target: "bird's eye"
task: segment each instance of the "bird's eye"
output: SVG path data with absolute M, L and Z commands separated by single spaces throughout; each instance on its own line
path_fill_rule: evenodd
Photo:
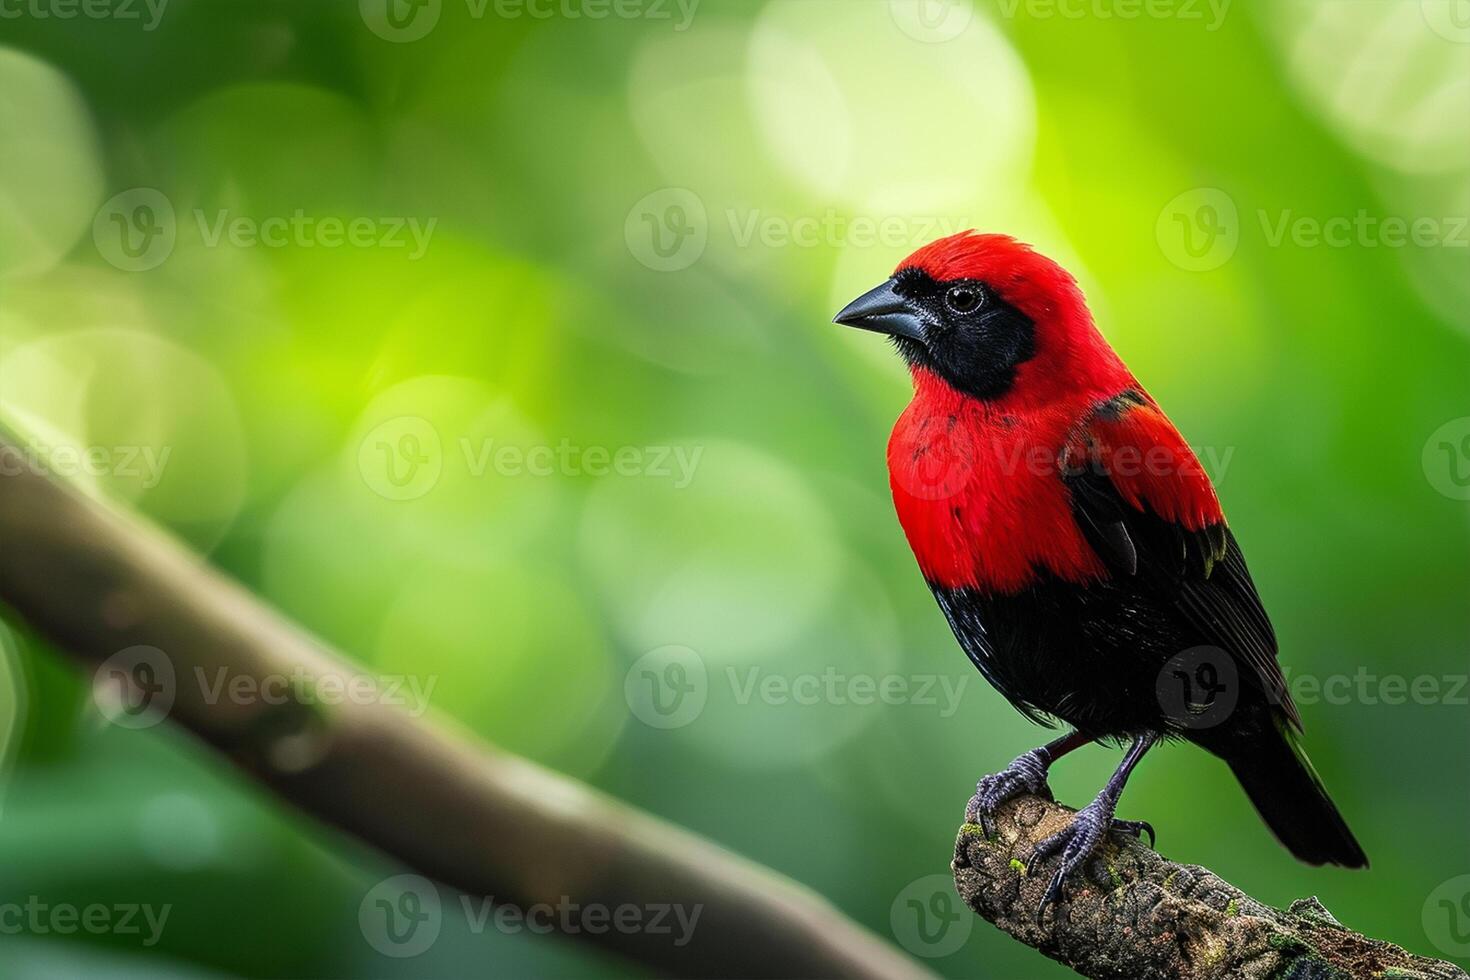
M 946 295 L 946 304 L 954 313 L 965 314 L 972 312 L 980 306 L 982 298 L 980 291 L 973 286 L 959 285 L 951 288 Z

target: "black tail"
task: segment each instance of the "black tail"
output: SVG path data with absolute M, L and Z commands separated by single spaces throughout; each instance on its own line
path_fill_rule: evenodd
M 1313 865 L 1329 863 L 1351 868 L 1367 867 L 1368 860 L 1297 742 L 1296 736 L 1278 721 L 1275 731 L 1252 742 L 1249 750 L 1233 753 L 1227 762 L 1267 825 L 1286 848 L 1300 860 Z

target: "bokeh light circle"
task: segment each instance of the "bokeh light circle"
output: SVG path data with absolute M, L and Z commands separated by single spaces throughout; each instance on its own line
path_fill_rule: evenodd
M 697 437 L 672 441 L 701 452 L 687 486 L 679 487 L 677 481 L 639 477 L 602 479 L 588 494 L 578 539 L 581 558 L 629 647 L 640 652 L 679 642 L 710 658 L 738 643 L 742 649 L 776 651 L 820 614 L 838 583 L 841 555 L 831 520 L 820 500 L 796 470 L 753 447 L 717 438 Z
M 595 620 L 574 588 L 555 574 L 524 564 L 464 563 L 423 563 L 401 570 L 399 588 L 389 603 L 378 640 L 373 670 L 413 696 L 411 708 L 425 700 L 507 750 L 561 770 L 581 774 L 593 770 L 606 758 L 627 718 L 620 691 L 621 674 Z
M 989 20 L 977 16 L 945 44 L 916 41 L 898 30 L 887 4 L 814 2 L 766 4 L 750 36 L 747 77 L 751 109 L 769 151 L 785 170 L 812 192 L 878 215 L 942 214 L 975 196 L 978 188 L 1017 184 L 1029 177 L 1036 130 L 1035 98 L 1028 72 L 1014 48 Z
M 39 465 L 85 490 L 127 502 L 147 516 L 164 523 L 202 549 L 214 546 L 236 516 L 246 494 L 247 462 L 242 428 L 234 396 L 218 370 L 197 354 L 174 342 L 136 329 L 93 328 L 45 336 L 10 351 L 0 362 L 0 414 L 20 431 Z
M 5 134 L 5 152 L 0 155 L 0 274 L 36 274 L 50 268 L 66 253 L 89 226 L 102 192 L 100 149 L 88 111 L 75 86 L 57 70 L 34 58 L 10 49 L 0 48 L 0 132 Z

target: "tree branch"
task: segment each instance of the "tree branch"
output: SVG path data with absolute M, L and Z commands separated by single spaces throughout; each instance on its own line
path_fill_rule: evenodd
M 324 709 L 311 693 L 330 684 L 369 684 L 332 651 L 256 601 L 165 536 L 72 491 L 40 472 L 19 442 L 0 429 L 0 598 L 42 635 L 86 662 L 99 663 L 127 648 L 145 644 L 165 652 L 177 677 L 168 718 L 195 734 L 297 809 L 338 827 L 408 866 L 462 892 L 520 906 L 567 903 L 613 910 L 624 904 L 675 906 L 699 917 L 685 945 L 679 931 L 576 929 L 577 938 L 624 955 L 655 971 L 684 976 L 915 978 L 925 975 L 918 967 L 804 888 L 680 829 L 618 804 L 584 785 L 369 699 L 352 698 Z M 220 670 L 253 683 L 303 676 L 309 680 L 285 703 L 211 697 L 195 670 L 215 678 Z
M 1315 898 L 1298 900 L 1285 912 L 1268 907 L 1201 867 L 1172 863 L 1141 842 L 1114 834 L 1038 925 L 1035 913 L 1055 862 L 1050 861 L 1034 875 L 1024 864 L 1036 842 L 1067 825 L 1074 811 L 1036 796 L 1024 796 L 1004 804 L 996 818 L 995 836 L 987 839 L 979 826 L 965 823 L 959 833 L 952 867 L 958 892 L 975 912 L 1018 940 L 1084 975 L 1099 980 L 1356 980 L 1360 978 L 1466 979 L 1467 973 L 1452 964 L 1410 954 L 1398 946 L 1358 934 L 1338 923 Z

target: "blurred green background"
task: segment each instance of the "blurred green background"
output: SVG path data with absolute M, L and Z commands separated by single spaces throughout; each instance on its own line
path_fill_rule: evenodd
M 1199 862 L 1272 904 L 1315 893 L 1343 922 L 1424 953 L 1470 959 L 1470 841 L 1466 841 L 1470 583 L 1470 5 L 1460 0 L 1155 0 L 686 2 L 313 0 L 102 2 L 0 1 L 0 416 L 64 468 L 67 448 L 96 451 L 75 481 L 170 528 L 251 589 L 381 674 L 431 686 L 432 707 L 481 734 L 793 876 L 948 977 L 1070 976 L 968 915 L 916 924 L 908 899 L 940 912 L 953 836 L 976 778 L 1044 739 L 972 672 L 915 570 L 889 502 L 882 450 L 908 381 L 881 339 L 830 326 L 831 314 L 927 239 L 972 226 L 1028 239 L 1079 275 L 1103 330 L 1203 455 L 1276 623 L 1316 764 L 1374 862 L 1366 874 L 1304 868 L 1273 841 L 1221 764 L 1187 746 L 1161 749 L 1135 774 L 1119 815 L 1151 819 L 1169 856 Z M 0 675 L 0 901 L 170 905 L 158 943 L 129 934 L 8 934 L 0 975 L 336 977 L 624 976 L 632 969 L 554 939 L 474 931 L 451 911 L 433 948 L 412 959 L 381 955 L 359 927 L 359 904 L 390 869 L 285 811 L 176 732 L 114 725 L 94 705 L 89 680 L 11 620 Z M 1059 799 L 1085 803 L 1117 762 L 1116 751 L 1088 749 L 1054 771 Z

